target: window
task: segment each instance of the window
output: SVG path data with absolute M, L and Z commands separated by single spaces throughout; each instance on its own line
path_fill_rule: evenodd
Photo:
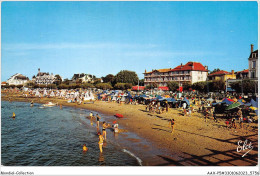
M 256 61 L 252 61 L 252 68 L 255 69 L 256 67 Z
M 255 71 L 251 72 L 251 78 L 255 78 L 255 72 L 253 72 Z

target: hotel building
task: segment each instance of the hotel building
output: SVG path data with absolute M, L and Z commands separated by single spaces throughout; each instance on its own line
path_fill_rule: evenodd
M 165 69 L 161 69 L 153 70 L 150 72 L 146 72 L 146 70 L 145 69 L 144 78 L 144 86 L 146 86 L 150 84 L 155 83 L 159 86 L 157 87 L 163 86 L 167 86 L 167 82 L 172 81 L 177 81 L 181 87 L 184 82 L 188 82 L 192 84 L 196 82 L 205 81 L 206 81 L 208 73 L 208 71 L 207 66 L 203 66 L 201 63 L 197 62 L 189 62 L 184 65 L 181 64 L 173 69 L 169 68 Z

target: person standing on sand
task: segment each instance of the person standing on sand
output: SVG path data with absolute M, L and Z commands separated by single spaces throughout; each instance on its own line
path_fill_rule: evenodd
M 243 115 L 240 107 L 237 114 L 238 114 L 239 121 L 240 127 L 242 130 L 243 128 Z
M 166 102 L 166 114 L 168 111 L 169 105 L 167 101 Z
M 231 127 L 236 129 L 236 122 L 234 121 L 236 121 L 235 117 L 232 118 Z
M 171 118 L 170 123 L 172 129 L 171 133 L 173 133 L 174 129 L 174 125 L 175 123 L 173 118 L 172 120 Z
M 98 132 L 99 140 L 98 145 L 99 143 L 99 147 L 101 154 L 103 152 L 102 147 L 103 149 L 103 143 L 104 139 L 100 132 Z
M 208 114 L 209 116 L 208 110 L 206 107 L 204 114 L 205 122 L 207 122 Z
M 99 127 L 100 116 L 97 114 L 96 113 L 97 123 L 97 127 Z

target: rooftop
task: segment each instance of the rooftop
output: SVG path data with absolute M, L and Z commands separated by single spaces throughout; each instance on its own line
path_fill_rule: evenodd
M 215 72 L 208 75 L 209 76 L 219 76 L 223 75 L 232 74 L 232 73 L 222 70 Z
M 186 70 L 193 71 L 208 71 L 206 66 L 205 68 L 201 63 L 197 62 L 189 62 L 184 65 L 182 65 L 182 64 L 178 66 L 171 70 L 172 71 L 188 71 Z

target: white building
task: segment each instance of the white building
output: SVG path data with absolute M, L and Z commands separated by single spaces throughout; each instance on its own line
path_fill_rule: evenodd
M 72 78 L 72 82 L 73 81 L 81 80 L 82 83 L 88 82 L 92 82 L 93 80 L 93 76 L 88 74 L 82 73 L 80 74 L 74 74 Z
M 249 65 L 249 79 L 256 79 L 257 81 L 258 77 L 258 50 L 253 51 L 254 44 L 253 46 L 251 43 L 251 51 L 250 55 L 248 59 Z
M 35 81 L 36 84 L 43 84 L 47 85 L 49 84 L 53 84 L 54 80 L 55 82 L 55 77 L 52 72 L 50 75 L 47 71 L 47 73 L 45 72 L 40 72 L 40 67 L 38 70 L 38 74 L 35 76 L 33 76 L 32 80 Z
M 184 82 L 189 83 L 193 84 L 193 83 L 202 81 L 206 81 L 208 73 L 207 66 L 203 66 L 201 63 L 197 62 L 189 62 L 184 65 L 181 64 L 173 69 L 169 68 L 170 69 L 165 69 L 153 70 L 150 72 L 146 72 L 145 70 L 144 77 L 144 86 L 146 86 L 150 84 L 155 83 L 159 86 L 167 86 L 167 82 L 172 81 L 177 81 L 181 87 Z
M 16 74 L 10 77 L 6 82 L 10 85 L 23 85 L 30 80 L 29 79 L 29 78 L 19 73 L 16 73 Z

